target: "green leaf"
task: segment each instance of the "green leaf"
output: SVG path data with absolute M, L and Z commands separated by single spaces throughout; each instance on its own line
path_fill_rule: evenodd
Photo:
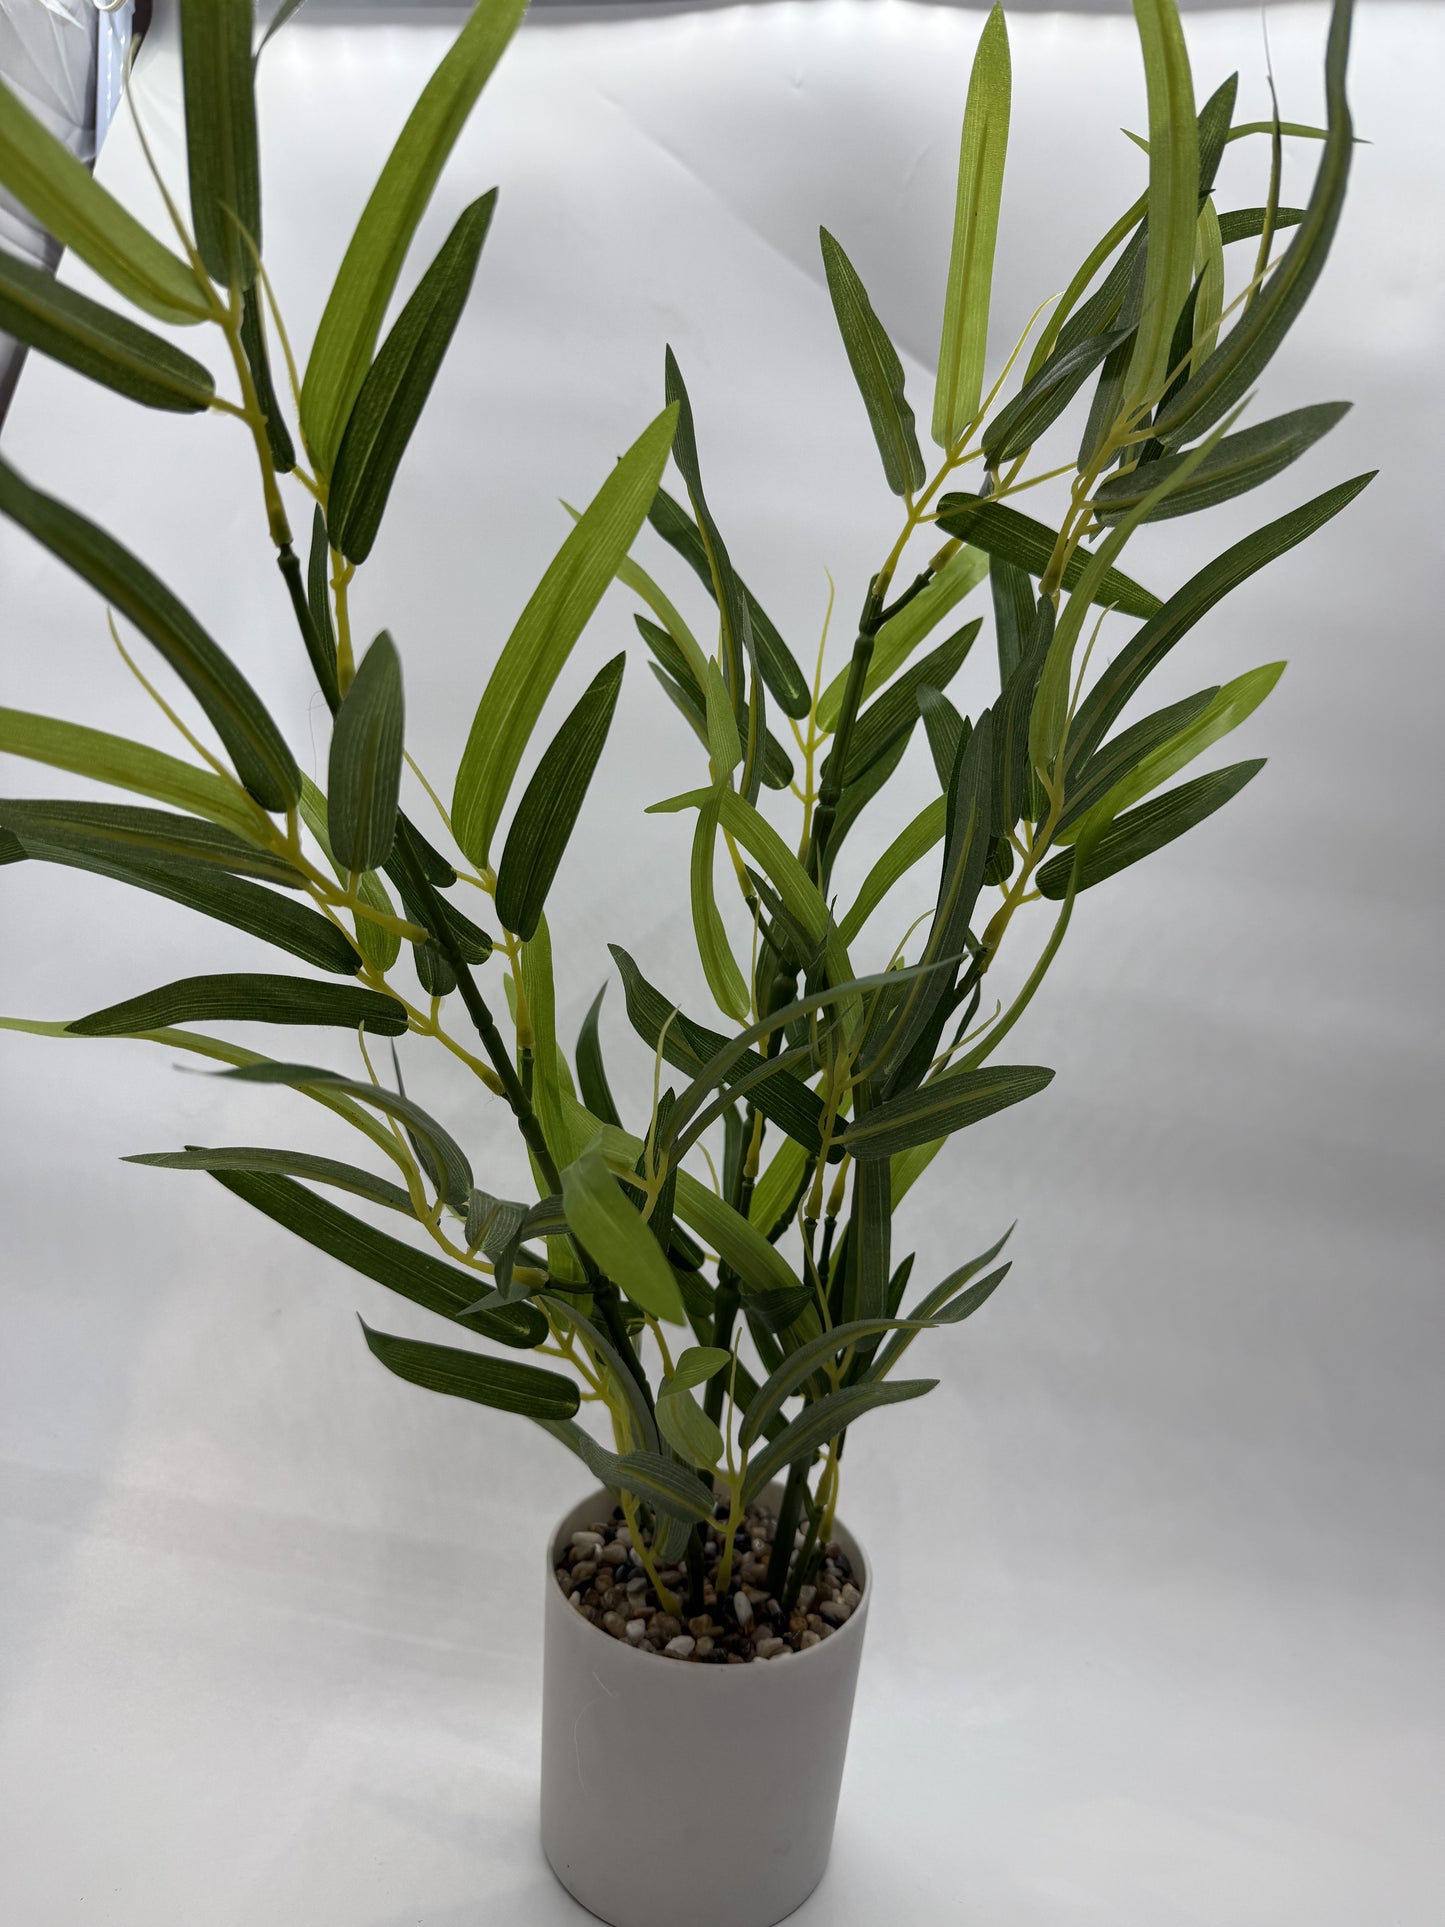
M 902 667 L 910 655 L 941 621 L 988 573 L 989 558 L 980 548 L 959 546 L 923 589 L 880 627 L 864 680 L 862 700 L 867 700 Z M 821 695 L 816 711 L 819 727 L 828 733 L 836 728 L 848 675 L 846 668 L 833 678 Z
M 848 359 L 866 408 L 889 486 L 897 495 L 909 495 L 924 486 L 926 470 L 918 443 L 913 413 L 904 393 L 904 371 L 897 353 L 870 302 L 864 286 L 839 243 L 825 228 L 820 228 L 820 239 L 827 283 Z
M 672 440 L 674 412 L 670 407 L 647 428 L 611 473 L 558 552 L 505 644 L 478 706 L 458 772 L 452 810 L 453 831 L 462 850 L 480 869 L 490 863 L 491 845 L 516 771 L 548 693 L 640 528 L 664 467 Z
M 82 725 L 8 708 L 0 708 L 0 750 L 146 796 L 228 827 L 250 842 L 256 831 L 256 807 L 227 779 L 147 745 Z
M 975 1069 L 947 1071 L 899 1097 L 888 1100 L 854 1122 L 844 1135 L 845 1148 L 857 1160 L 878 1160 L 964 1129 L 1043 1090 L 1052 1080 L 1054 1072 L 1041 1066 L 988 1066 Z
M 1147 194 L 1141 197 L 1115 222 L 1088 255 L 1062 295 L 1057 300 L 1026 365 L 1025 382 L 1030 382 L 1061 340 L 1068 346 L 1068 341 L 1098 332 L 1118 312 L 1129 271 L 1128 252 L 1113 268 L 1104 285 L 1082 310 L 1076 307 L 1104 263 L 1138 227 L 1147 207 Z
M 1286 665 L 1281 661 L 1254 669 L 1209 694 L 1210 700 L 1179 721 L 1179 726 L 1168 737 L 1150 744 L 1146 753 L 1135 756 L 1127 774 L 1058 840 L 1081 843 L 1093 841 L 1115 817 L 1150 793 L 1205 750 L 1241 724 L 1273 690 Z M 1106 744 L 1097 756 L 1104 757 L 1110 747 Z M 1183 712 L 1185 704 L 1174 708 Z
M 857 898 L 839 925 L 839 934 L 844 942 L 851 945 L 863 929 L 874 911 L 892 887 L 944 837 L 946 822 L 946 798 L 940 796 L 926 806 L 894 839 L 866 876 Z
M 716 898 L 714 872 L 722 791 L 714 791 L 700 807 L 694 833 L 690 865 L 691 912 L 697 949 L 709 989 L 722 1012 L 740 1022 L 746 1021 L 751 1010 L 748 986 L 732 952 Z
M 715 661 L 709 660 L 705 690 L 705 714 L 708 748 L 714 781 L 724 781 L 743 760 L 743 751 L 736 720 L 720 668 Z
M 627 1492 L 642 1499 L 666 1517 L 688 1524 L 713 1521 L 711 1492 L 693 1472 L 651 1451 L 635 1451 L 620 1456 L 607 1450 L 573 1421 L 539 1421 L 545 1430 L 576 1454 L 602 1484 L 617 1493 Z
M 676 1380 L 666 1383 L 656 1403 L 656 1423 L 663 1437 L 687 1464 L 706 1469 L 714 1468 L 724 1455 L 724 1439 L 716 1423 L 708 1417 L 691 1392 L 683 1387 L 676 1387 Z
M 564 1168 L 562 1181 L 567 1220 L 573 1232 L 601 1269 L 645 1312 L 673 1323 L 685 1322 L 677 1284 L 665 1257 L 644 1221 L 625 1199 L 599 1153 L 590 1150 Z
M 505 928 L 527 940 L 532 937 L 581 809 L 610 727 L 622 679 L 625 657 L 619 654 L 603 667 L 568 716 L 540 760 L 518 806 L 498 870 L 495 897 L 497 912 Z
M 312 626 L 311 637 L 315 644 L 313 666 L 323 693 L 333 714 L 340 706 L 340 697 L 336 658 L 337 641 L 333 621 L 329 589 L 330 573 L 329 540 L 323 513 L 318 504 L 314 511 L 308 565 L 307 592 Z
M 578 1086 L 583 1100 L 588 1109 L 606 1124 L 620 1126 L 621 1122 L 608 1082 L 600 1041 L 600 1013 L 607 986 L 605 982 L 590 1007 L 579 1033 L 575 1054 Z
M 293 471 L 296 465 L 295 448 L 274 387 L 267 348 L 263 303 L 254 284 L 246 290 L 243 300 L 240 338 L 260 409 L 264 417 L 267 440 L 273 466 L 281 475 Z
M 1240 763 L 1192 780 L 1114 819 L 1109 828 L 1090 846 L 1056 854 L 1037 874 L 1036 883 L 1043 897 L 1060 900 L 1068 893 L 1076 864 L 1082 854 L 1082 867 L 1074 889 L 1088 889 L 1178 838 L 1231 800 L 1264 766 L 1264 758 Z
M 680 1390 L 698 1388 L 731 1364 L 731 1353 L 726 1349 L 710 1346 L 693 1346 L 683 1350 L 676 1362 L 667 1386 Z
M 1324 75 L 1329 128 L 1308 208 L 1292 242 L 1238 322 L 1160 414 L 1153 427 L 1158 438 L 1171 448 L 1207 430 L 1245 396 L 1286 335 L 1324 267 L 1343 205 L 1352 155 L 1353 129 L 1345 89 L 1353 0 L 1334 0 Z
M 710 752 L 706 698 L 692 675 L 690 665 L 667 633 L 641 616 L 635 616 L 639 632 L 658 661 L 648 665 L 669 699 L 689 723 L 702 746 Z M 761 783 L 778 790 L 787 789 L 793 778 L 793 763 L 770 729 L 766 734 Z
M 908 735 L 919 718 L 919 691 L 927 685 L 940 692 L 948 686 L 964 662 L 981 628 L 981 618 L 975 618 L 907 669 L 880 697 L 858 715 L 849 744 L 844 786 L 857 781 L 883 754 Z M 836 747 L 822 765 L 821 778 L 826 782 L 830 765 L 837 752 Z
M 738 581 L 747 609 L 760 672 L 770 692 L 787 715 L 800 719 L 808 714 L 811 692 L 807 680 L 781 635 L 746 584 Z M 663 488 L 659 488 L 647 516 L 652 527 L 691 567 L 711 594 L 716 593 L 706 547 L 693 516 Z
M 173 594 L 145 566 L 106 533 L 67 506 L 29 486 L 12 468 L 0 461 L 0 509 L 84 579 L 147 637 L 191 690 L 225 744 L 244 786 L 266 810 L 280 811 L 294 804 L 300 794 L 299 773 L 288 746 L 246 679 Z
M 575 1302 L 553 1293 L 540 1292 L 537 1301 L 552 1313 L 565 1330 L 571 1327 L 584 1338 L 586 1346 L 604 1361 L 614 1380 L 614 1387 L 626 1401 L 634 1433 L 642 1449 L 661 1455 L 661 1447 L 653 1414 L 646 1395 L 631 1370 L 602 1331 L 579 1310 Z
M 1212 198 L 1205 199 L 1198 218 L 1195 261 L 1198 280 L 1198 293 L 1195 301 L 1190 350 L 1190 367 L 1200 366 L 1215 346 L 1223 311 L 1225 288 L 1222 229 Z
M 938 525 L 943 532 L 960 537 L 991 554 L 1016 564 L 1032 575 L 1041 576 L 1047 568 L 1056 540 L 1055 531 L 1001 502 L 962 494 L 946 494 L 941 498 Z M 1146 618 L 1160 608 L 1159 598 L 1111 567 L 1097 586 L 1097 601 L 1127 614 Z M 1062 587 L 1072 590 L 1093 558 L 1089 551 L 1078 547 L 1063 572 Z
M 571 1417 L 580 1407 L 580 1394 L 575 1383 L 560 1373 L 459 1349 L 391 1335 L 373 1329 L 361 1321 L 366 1342 L 373 1355 L 393 1374 L 423 1388 L 532 1418 L 559 1421 Z
M 266 1060 L 240 1065 L 217 1075 L 230 1080 L 267 1085 L 277 1084 L 308 1092 L 312 1089 L 340 1093 L 403 1124 L 414 1139 L 430 1154 L 428 1160 L 447 1200 L 458 1212 L 467 1210 L 473 1186 L 472 1170 L 463 1150 L 437 1120 L 405 1094 L 321 1068 L 302 1064 Z
M 1067 755 L 1070 766 L 1092 754 L 1134 693 L 1180 639 L 1225 595 L 1333 518 L 1374 478 L 1374 470 L 1336 486 L 1236 543 L 1186 582 L 1115 656 L 1081 704 L 1070 731 Z
M 1169 371 L 1170 347 L 1178 315 L 1190 291 L 1200 178 L 1199 140 L 1188 53 L 1174 0 L 1133 0 L 1148 93 L 1149 127 L 1148 245 L 1139 325 L 1124 383 L 1123 409 L 1153 402 L 1164 388 Z
M 406 1011 L 396 998 L 364 988 L 346 987 L 302 978 L 253 973 L 227 973 L 182 979 L 75 1020 L 66 1027 L 74 1034 L 96 1037 L 119 1036 L 190 1022 L 234 1021 L 335 1026 L 397 1036 L 407 1029 Z
M 389 333 L 356 396 L 338 451 L 328 502 L 328 518 L 335 548 L 354 563 L 361 564 L 372 550 L 398 468 L 468 299 L 497 198 L 495 188 L 466 208 Z
M 180 858 L 255 877 L 295 890 L 303 880 L 284 855 L 260 848 L 221 825 L 167 811 L 108 803 L 24 798 L 0 801 L 0 820 L 24 841 L 31 840 L 105 858 Z
M 1025 652 L 1002 687 L 995 714 L 994 743 L 994 832 L 1008 836 L 1029 807 L 1032 769 L 1029 753 L 1029 728 L 1039 683 L 1048 658 L 1054 631 L 1054 608 L 1048 597 L 1040 597 Z
M 77 372 L 145 406 L 177 412 L 199 412 L 209 408 L 215 384 L 208 368 L 155 334 L 55 280 L 54 275 L 0 249 L 0 329 Z
M 339 864 L 350 873 L 371 870 L 386 862 L 395 839 L 403 753 L 404 708 L 400 659 L 389 633 L 382 630 L 364 656 L 335 718 L 329 761 L 327 814 L 332 848 Z
M 478 0 L 461 32 L 429 80 L 392 149 L 349 244 L 319 325 L 303 383 L 302 416 L 307 444 L 323 475 L 331 472 L 353 404 L 361 388 L 410 243 L 447 158 L 480 93 L 520 21 L 526 0 Z
M 223 1170 L 276 1174 L 292 1178 L 302 1178 L 332 1186 L 411 1217 L 413 1213 L 409 1193 L 399 1186 L 351 1164 L 305 1152 L 248 1147 L 190 1148 L 180 1152 L 130 1155 L 122 1161 L 157 1168 L 214 1172 Z
M 1056 828 L 1055 841 L 1071 843 L 1082 830 L 1082 819 L 1091 817 L 1100 801 L 1110 796 L 1121 781 L 1143 761 L 1206 711 L 1220 692 L 1216 685 L 1146 716 L 1100 747 L 1068 782 L 1065 806 Z M 1103 820 L 1118 812 L 1110 809 Z
M 798 1393 L 825 1362 L 856 1345 L 859 1340 L 902 1329 L 922 1329 L 914 1323 L 903 1326 L 891 1318 L 850 1320 L 818 1335 L 787 1356 L 779 1367 L 771 1373 L 748 1403 L 738 1437 L 739 1449 L 749 1452 L 788 1399 Z
M 1022 390 L 991 420 L 981 446 L 991 467 L 998 465 L 1026 452 L 1068 405 L 1088 377 L 1111 352 L 1121 349 L 1133 331 L 1127 327 L 1089 336 L 1049 357 Z
M 197 250 L 206 269 L 223 287 L 244 288 L 251 286 L 262 241 L 252 47 L 253 0 L 180 0 L 181 52 L 192 221 Z
M 985 359 L 992 275 L 1011 106 L 1011 63 L 1003 7 L 996 5 L 987 20 L 975 52 L 963 124 L 953 233 L 932 425 L 933 440 L 945 449 L 955 446 L 979 408 Z
M 351 919 L 356 943 L 367 964 L 385 973 L 394 965 L 400 952 L 401 938 L 398 933 L 356 913 Z M 303 773 L 300 813 L 343 887 L 349 883 L 350 875 L 336 860 L 330 841 L 325 797 Z M 380 879 L 374 871 L 367 871 L 359 877 L 356 894 L 362 902 L 388 916 L 395 916 L 395 909 Z
M 1303 407 L 1223 438 L 1193 472 L 1186 483 L 1160 501 L 1143 520 L 1154 521 L 1199 511 L 1230 499 L 1264 483 L 1285 469 L 1342 419 L 1352 404 L 1340 402 Z M 1095 491 L 1094 510 L 1100 522 L 1116 521 L 1138 505 L 1146 494 L 1173 473 L 1190 457 L 1170 454 L 1130 472 L 1111 477 Z
M 935 1378 L 847 1387 L 813 1401 L 749 1463 L 743 1489 L 744 1503 L 749 1502 L 789 1465 L 806 1460 L 830 1440 L 838 1437 L 869 1411 L 887 1405 L 908 1401 L 933 1390 L 938 1382 Z
M 216 1169 L 211 1173 L 220 1185 L 291 1232 L 360 1273 L 423 1308 L 460 1323 L 481 1336 L 523 1350 L 543 1344 L 549 1334 L 545 1318 L 531 1305 L 504 1306 L 494 1310 L 470 1311 L 477 1276 L 376 1229 L 288 1178 L 271 1173 Z
M 300 10 L 306 0 L 283 0 L 272 17 L 256 48 L 255 62 L 259 63 L 261 55 L 271 40 Z
M 1265 207 L 1253 207 L 1248 209 L 1232 210 L 1216 216 L 1219 232 L 1220 245 L 1226 246 L 1241 240 L 1258 237 L 1263 231 L 1266 214 Z M 1297 226 L 1304 220 L 1306 210 L 1296 207 L 1280 207 L 1274 214 L 1274 226 L 1276 230 Z
M 99 184 L 88 169 L 4 85 L 0 83 L 0 182 L 61 246 L 73 252 L 123 297 L 154 317 L 173 324 L 193 324 L 210 316 L 210 303 L 189 265 L 166 248 Z

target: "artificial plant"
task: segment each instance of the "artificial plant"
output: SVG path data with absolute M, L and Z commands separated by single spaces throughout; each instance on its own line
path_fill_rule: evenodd
M 793 1596 L 830 1536 L 845 1438 L 867 1412 L 932 1388 L 898 1371 L 919 1336 L 974 1314 L 1006 1275 L 1000 1245 L 919 1291 L 893 1232 L 909 1191 L 958 1132 L 1043 1089 L 1051 1071 L 994 1060 L 1044 980 L 1080 897 L 1202 822 L 1259 772 L 1253 759 L 1166 784 L 1255 709 L 1281 673 L 1277 662 L 1118 725 L 1150 674 L 1212 605 L 1341 511 L 1370 478 L 1347 480 L 1237 542 L 1161 601 L 1117 566 L 1141 523 L 1203 510 L 1277 475 L 1339 418 L 1337 403 L 1235 425 L 1323 267 L 1342 206 L 1353 144 L 1344 86 L 1352 4 L 1334 0 L 1326 63 L 1327 127 L 1234 122 L 1235 76 L 1199 107 L 1173 0 L 1135 0 L 1149 108 L 1144 187 L 989 380 L 990 293 L 1010 109 L 1009 41 L 999 8 L 983 26 L 968 90 L 931 432 L 939 454 L 925 461 L 898 356 L 843 246 L 822 232 L 826 283 L 902 526 L 868 581 L 847 661 L 806 674 L 734 564 L 708 497 L 685 380 L 669 351 L 664 408 L 603 480 L 511 631 L 483 689 L 447 808 L 416 768 L 419 821 L 406 803 L 402 660 L 386 632 L 358 651 L 348 596 L 380 529 L 398 467 L 468 297 L 497 196 L 474 200 L 383 333 L 419 219 L 461 127 L 523 13 L 522 0 L 480 0 L 406 122 L 347 249 L 302 371 L 264 267 L 251 0 L 181 0 L 190 218 L 159 176 L 175 235 L 151 234 L 0 89 L 0 181 L 129 305 L 165 324 L 213 331 L 233 390 L 169 336 L 0 256 L 0 326 L 94 380 L 155 409 L 224 412 L 253 443 L 278 586 L 333 717 L 325 794 L 308 780 L 244 674 L 147 565 L 93 523 L 0 463 L 0 508 L 106 598 L 113 633 L 150 642 L 215 730 L 205 742 L 153 691 L 189 748 L 185 757 L 42 716 L 0 709 L 0 749 L 145 796 L 147 803 L 0 802 L 0 861 L 55 861 L 169 897 L 286 952 L 287 974 L 219 974 L 172 982 L 68 1024 L 11 1023 L 52 1035 L 141 1038 L 299 1092 L 357 1130 L 370 1165 L 285 1149 L 193 1146 L 136 1161 L 203 1172 L 284 1227 L 492 1348 L 364 1332 L 372 1353 L 403 1379 L 531 1418 L 617 1493 L 650 1574 L 683 1564 L 696 1611 L 705 1528 L 784 1480 L 769 1587 Z M 626 1013 L 655 1066 L 651 1109 L 624 1120 L 603 1069 L 598 996 L 568 1063 L 557 1043 L 549 894 L 604 748 L 624 658 L 603 665 L 540 756 L 532 743 L 543 705 L 613 579 L 634 594 L 651 668 L 698 744 L 699 786 L 656 806 L 694 818 L 689 890 L 698 954 L 717 1011 L 695 1015 L 614 945 Z M 406 1095 L 384 1040 L 405 1036 L 451 1053 L 516 1121 L 536 1183 L 534 1198 L 492 1196 L 454 1133 Z M 921 724 L 938 794 L 896 833 L 847 904 L 832 887 L 837 855 L 865 809 L 882 818 L 892 776 Z M 205 1028 L 230 1019 L 351 1031 L 346 1069 L 241 1049 Z M 893 885 L 918 867 L 937 880 L 934 908 L 916 931 L 888 932 L 884 970 L 860 974 L 849 950 L 876 937 Z M 998 697 L 970 717 L 946 693 L 984 626 L 954 613 L 976 591 L 991 610 Z M 700 579 L 708 642 L 632 554 L 647 525 Z M 1225 145 L 1254 136 L 1271 159 L 1262 204 L 1219 212 L 1213 186 Z M 1007 1007 L 987 999 L 1000 952 L 1043 909 L 1034 957 Z M 1323 142 L 1307 207 L 1279 204 L 1284 139 Z M 1089 650 L 1107 617 L 1135 625 L 1095 676 Z M 1060 511 L 1041 521 L 1017 499 L 1051 480 Z M 604 1408 L 607 1444 L 576 1422 L 586 1403 Z M 303 564 L 291 518 L 304 499 L 311 531 Z

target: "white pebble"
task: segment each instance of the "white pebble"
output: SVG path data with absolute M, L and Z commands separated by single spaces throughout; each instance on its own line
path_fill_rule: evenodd
M 647 1630 L 647 1621 L 641 1618 L 635 1618 L 626 1622 L 625 1630 L 627 1639 L 634 1644 L 639 1643 L 643 1638 Z
M 798 1596 L 798 1608 L 806 1613 L 811 1609 L 814 1600 L 817 1596 L 817 1588 L 812 1585 L 805 1585 L 800 1590 Z
M 601 1563 L 615 1567 L 629 1562 L 629 1554 L 627 1548 L 615 1543 L 602 1548 L 598 1556 Z
M 854 1608 L 860 1603 L 861 1595 L 859 1590 L 849 1581 L 842 1586 L 841 1598 L 850 1608 Z
M 822 1618 L 836 1625 L 845 1622 L 853 1609 L 841 1600 L 825 1600 L 818 1610 Z
M 578 1530 L 571 1535 L 571 1545 L 579 1550 L 594 1552 L 600 1550 L 604 1543 L 603 1536 L 599 1533 L 586 1530 Z
M 696 1642 L 692 1636 L 687 1634 L 681 1634 L 668 1641 L 664 1649 L 667 1654 L 683 1659 L 687 1658 L 693 1653 Z
M 569 1595 L 568 1604 L 580 1614 L 582 1612 L 584 1603 L 581 1591 Z
M 800 1648 L 806 1650 L 821 1643 L 821 1636 L 816 1632 L 810 1630 L 803 1633 L 800 1640 Z
M 756 1643 L 755 1650 L 757 1657 L 764 1659 L 771 1659 L 788 1651 L 786 1644 L 781 1638 L 772 1637 L 760 1640 Z
M 751 1625 L 754 1616 L 752 1603 L 745 1592 L 739 1591 L 734 1597 L 733 1603 L 735 1615 L 740 1628 L 745 1631 Z

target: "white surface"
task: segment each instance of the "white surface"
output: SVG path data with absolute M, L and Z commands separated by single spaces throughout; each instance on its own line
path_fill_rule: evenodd
M 1226 602 L 1180 648 L 1153 702 L 1287 653 L 1292 669 L 1234 753 L 1272 756 L 1247 796 L 1186 842 L 1086 901 L 1015 1054 L 1059 1069 L 1048 1096 L 979 1130 L 918 1192 L 901 1233 L 927 1279 L 1019 1217 L 1013 1277 L 976 1323 L 929 1344 L 942 1389 L 856 1434 L 843 1505 L 875 1553 L 878 1590 L 832 1869 L 798 1923 L 952 1922 L 980 1927 L 1434 1927 L 1442 1915 L 1440 1229 L 1438 474 L 1445 15 L 1437 6 L 1362 7 L 1352 82 L 1363 146 L 1334 263 L 1269 381 L 1267 410 L 1351 394 L 1356 410 L 1302 465 L 1251 498 L 1138 543 L 1135 572 L 1166 588 L 1240 532 L 1367 465 L 1385 471 L 1347 517 Z M 579 1490 L 578 1467 L 522 1425 L 388 1380 L 363 1352 L 352 1311 L 398 1330 L 432 1329 L 198 1179 L 118 1165 L 122 1153 L 195 1141 L 329 1144 L 301 1100 L 220 1089 L 139 1046 L 0 1038 L 4 1267 L 0 1912 L 29 1927 L 570 1924 L 536 1842 L 539 1631 L 532 1576 L 542 1528 Z M 584 496 L 660 403 L 662 342 L 673 341 L 692 388 L 710 493 L 737 560 L 801 654 L 819 629 L 831 566 L 844 627 L 895 522 L 821 286 L 815 224 L 839 233 L 905 351 L 914 406 L 925 418 L 974 12 L 829 2 L 596 27 L 529 28 L 485 98 L 428 217 L 415 262 L 428 258 L 463 202 L 500 179 L 503 199 L 470 308 L 359 595 L 361 630 L 390 623 L 405 651 L 413 741 L 448 780 L 488 664 L 566 526 L 555 498 Z M 301 749 L 325 741 L 266 543 L 246 448 L 227 425 L 146 417 L 32 361 L 5 434 L 6 456 L 138 546 L 236 650 Z M 442 32 L 311 28 L 278 39 L 263 62 L 268 258 L 303 342 L 371 177 L 442 43 Z M 1015 22 L 1016 110 L 996 311 L 1007 336 L 1139 187 L 1140 160 L 1112 130 L 1144 112 L 1127 20 Z M 621 940 L 701 1011 L 680 889 L 687 825 L 640 809 L 695 778 L 690 748 L 636 654 L 600 782 L 609 814 L 569 855 L 555 927 L 569 1040 Z M 260 948 L 94 879 L 17 865 L 1 874 L 0 1010 L 62 1018 L 194 969 L 267 967 Z M 154 736 L 88 592 L 3 528 L 4 701 Z M 1253 11 L 1190 23 L 1199 92 L 1239 65 L 1245 111 L 1267 109 Z M 418 1090 L 462 1131 L 493 1190 L 522 1179 L 504 1126 L 412 1053 Z M 1285 113 L 1317 115 L 1323 10 L 1301 6 L 1270 24 Z M 580 653 L 568 691 L 631 635 L 627 598 L 612 598 Z M 625 1105 L 645 1090 L 613 985 L 605 1036 Z M 178 113 L 161 64 L 143 85 L 149 125 L 172 153 Z M 940 1596 L 916 1593 L 941 1497 L 952 1511 Z M 102 171 L 128 193 L 139 173 L 122 123 Z M 655 566 L 701 620 L 700 600 L 664 559 Z M 16 765 L 10 792 L 64 787 Z

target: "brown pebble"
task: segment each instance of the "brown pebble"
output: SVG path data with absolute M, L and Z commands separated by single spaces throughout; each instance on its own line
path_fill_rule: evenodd
M 714 1651 L 714 1641 L 710 1636 L 703 1634 L 697 1638 L 695 1650 L 696 1657 L 702 1659 L 707 1657 Z
M 709 1614 L 704 1613 L 691 1618 L 687 1622 L 688 1631 L 695 1636 L 700 1636 L 708 1634 L 713 1630 L 712 1620 Z
M 803 1633 L 799 1643 L 800 1649 L 806 1650 L 821 1643 L 819 1634 L 810 1630 Z
M 801 1634 L 808 1630 L 807 1614 L 795 1610 L 789 1617 L 789 1630 L 795 1634 Z
M 598 1570 L 597 1561 L 589 1558 L 573 1565 L 571 1572 L 571 1578 L 574 1584 L 583 1581 L 592 1579 Z
M 629 1555 L 627 1548 L 615 1542 L 602 1548 L 599 1557 L 600 1562 L 614 1567 L 628 1563 Z
M 654 1630 L 664 1639 L 671 1639 L 681 1634 L 682 1630 L 681 1622 L 674 1616 L 664 1613 L 659 1613 L 653 1623 Z
M 603 1616 L 602 1624 L 605 1629 L 615 1637 L 622 1638 L 626 1636 L 627 1623 L 618 1612 L 608 1610 Z

